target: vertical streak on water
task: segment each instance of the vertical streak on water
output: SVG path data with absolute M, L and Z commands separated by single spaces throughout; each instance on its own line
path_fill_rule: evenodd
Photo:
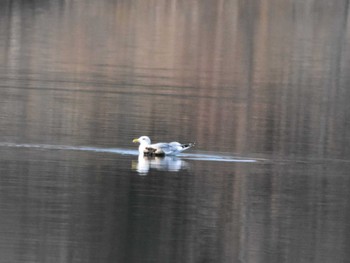
M 19 4 L 17 1 L 9 1 L 7 8 L 8 12 L 12 15 L 6 17 L 7 21 L 6 22 L 7 26 L 6 30 L 8 30 L 9 39 L 7 39 L 8 45 L 6 45 L 6 59 L 5 64 L 8 65 L 10 70 L 13 71 L 18 70 L 19 66 L 18 61 L 19 63 L 20 48 L 21 42 L 21 38 L 19 38 L 21 27 L 21 18 Z
M 244 141 L 245 151 L 248 152 L 251 147 L 251 143 L 250 139 L 252 135 L 252 120 L 254 97 L 254 88 L 255 60 L 255 49 L 257 48 L 256 37 L 256 31 L 255 31 L 257 24 L 256 24 L 258 13 L 257 11 L 258 9 L 252 1 L 249 1 L 239 7 L 242 12 L 240 14 L 241 22 L 240 26 L 242 27 L 241 36 L 241 40 L 243 44 L 242 48 L 244 53 L 244 65 L 246 77 L 244 85 L 245 87 L 245 124 L 244 128 L 245 132 Z
M 333 40 L 335 43 L 336 48 L 332 52 L 332 59 L 330 62 L 331 66 L 328 73 L 329 75 L 328 81 L 323 86 L 322 92 L 323 94 L 321 111 L 320 122 L 319 153 L 319 157 L 327 158 L 329 154 L 328 150 L 327 150 L 330 145 L 330 141 L 336 136 L 334 132 L 338 127 L 339 120 L 344 120 L 344 113 L 338 107 L 343 100 L 344 96 L 343 87 L 340 82 L 341 81 L 339 76 L 342 76 L 342 65 L 344 62 L 344 58 L 346 58 L 344 50 L 346 47 L 346 35 L 343 33 L 348 31 L 349 0 L 345 0 L 343 9 L 343 13 L 336 17 L 334 20 L 336 27 L 331 29 Z

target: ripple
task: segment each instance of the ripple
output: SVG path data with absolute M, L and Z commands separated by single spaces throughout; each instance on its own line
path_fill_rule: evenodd
M 208 161 L 227 162 L 249 162 L 249 163 L 253 162 L 257 162 L 259 160 L 254 159 L 239 157 L 230 156 L 226 155 L 214 154 L 206 154 L 195 153 L 191 154 L 186 154 L 180 155 L 178 156 L 184 159 L 191 160 Z
M 60 145 L 38 144 L 21 144 L 4 142 L 0 142 L 0 147 L 23 148 L 30 148 L 43 149 L 56 150 L 79 151 L 85 151 L 105 153 L 112 153 L 122 155 L 128 155 L 137 156 L 139 155 L 137 150 L 130 149 L 124 148 L 105 148 L 85 146 L 78 146 Z M 184 154 L 180 154 L 176 157 L 183 159 L 190 160 L 206 161 L 225 162 L 238 162 L 253 163 L 258 161 L 257 159 L 245 158 L 219 154 L 191 153 Z

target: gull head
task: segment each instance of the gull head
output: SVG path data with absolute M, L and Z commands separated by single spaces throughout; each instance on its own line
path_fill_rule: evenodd
M 133 140 L 133 143 L 140 143 L 142 145 L 150 145 L 151 143 L 151 141 L 149 137 L 147 136 L 142 136 Z

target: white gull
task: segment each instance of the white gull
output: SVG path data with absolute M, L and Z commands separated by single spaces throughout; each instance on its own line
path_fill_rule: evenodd
M 188 149 L 195 145 L 193 144 L 195 143 L 190 143 L 182 144 L 178 142 L 173 142 L 167 143 L 161 142 L 153 144 L 151 144 L 151 139 L 147 136 L 142 136 L 138 138 L 133 140 L 134 143 L 140 143 L 139 148 L 139 154 L 142 154 L 146 156 L 159 156 L 172 155 L 176 155 L 182 152 L 183 151 Z

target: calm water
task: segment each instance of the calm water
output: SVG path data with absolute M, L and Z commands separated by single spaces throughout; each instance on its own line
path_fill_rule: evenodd
M 0 262 L 254 262 L 270 263 L 293 262 L 348 262 L 350 258 L 350 103 L 350 36 L 349 1 L 271 1 L 197 1 L 193 0 L 117 1 L 108 0 L 94 1 L 16 1 L 5 0 L 0 3 Z M 131 139 L 146 134 L 156 141 L 196 142 L 196 147 L 177 157 L 147 159 L 138 156 Z

